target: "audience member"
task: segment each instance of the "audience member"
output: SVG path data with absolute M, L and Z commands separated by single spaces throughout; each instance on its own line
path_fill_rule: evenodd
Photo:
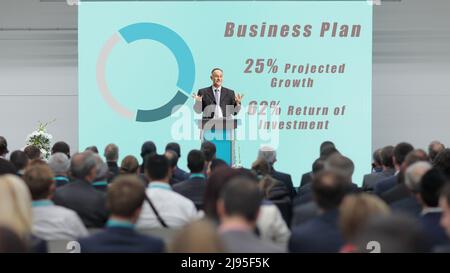
M 68 184 L 70 181 L 69 177 L 70 163 L 69 159 L 66 154 L 60 152 L 56 152 L 51 155 L 48 162 L 48 165 L 53 172 L 54 174 L 54 178 L 56 185 L 57 188 Z
M 14 166 L 17 171 L 17 175 L 21 177 L 23 176 L 25 169 L 28 165 L 29 160 L 27 156 L 23 151 L 18 150 L 13 152 L 12 152 L 10 156 L 10 161 Z
M 118 146 L 112 143 L 106 146 L 104 151 L 104 155 L 109 172 L 107 180 L 108 180 L 108 182 L 112 181 L 119 173 L 119 168 L 117 163 L 119 156 L 119 150 Z
M 51 153 L 52 155 L 56 153 L 61 153 L 65 154 L 70 160 L 70 147 L 66 142 L 62 141 L 58 141 L 52 146 Z

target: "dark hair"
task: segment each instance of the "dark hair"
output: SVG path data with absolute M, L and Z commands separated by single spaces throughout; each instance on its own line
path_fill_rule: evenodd
M 95 146 L 90 146 L 86 148 L 85 151 L 90 151 L 97 154 L 99 153 L 98 150 L 99 149 Z
M 395 146 L 393 153 L 394 153 L 395 160 L 398 165 L 402 165 L 406 157 L 414 148 L 411 144 L 405 142 L 401 142 Z
M 428 153 L 431 161 L 433 161 L 437 155 L 438 154 L 443 150 L 445 149 L 445 148 L 444 144 L 443 144 L 438 141 L 433 141 L 429 144 L 428 149 Z
M 170 150 L 175 152 L 179 158 L 180 156 L 181 158 L 181 152 L 180 145 L 177 143 L 175 142 L 171 142 L 166 145 L 165 150 L 166 151 Z
M 167 158 L 165 156 L 156 154 L 151 154 L 146 157 L 146 162 L 145 169 L 151 181 L 152 180 L 159 180 L 163 179 L 167 177 L 169 172 L 169 162 Z
M 345 177 L 336 173 L 332 171 L 323 171 L 313 177 L 312 184 L 312 189 L 315 201 L 319 207 L 325 210 L 329 210 L 337 208 L 340 204 L 345 195 L 349 192 L 350 188 L 350 182 L 347 181 Z
M 432 207 L 437 207 L 439 202 L 439 198 L 440 192 L 446 183 L 445 177 L 441 174 L 439 170 L 435 169 L 431 169 L 424 174 L 419 185 L 420 185 L 420 195 L 423 201 L 427 206 Z
M 188 155 L 187 160 L 188 161 L 187 165 L 191 173 L 198 173 L 203 171 L 205 163 L 205 158 L 203 154 L 200 150 L 191 150 Z
M 39 159 L 41 155 L 40 149 L 33 145 L 27 145 L 29 146 L 25 147 L 24 151 L 27 156 L 30 160 L 37 159 Z
M 176 152 L 172 150 L 166 150 L 165 155 L 169 162 L 170 167 L 173 168 L 176 166 L 177 166 L 178 160 L 179 158 Z
M 123 174 L 135 174 L 139 167 L 139 164 L 136 158 L 132 155 L 128 155 L 122 160 L 120 168 L 120 173 Z
M 227 163 L 224 160 L 216 158 L 212 160 L 211 159 L 210 167 L 210 171 L 213 172 L 217 169 L 221 167 L 229 167 Z
M 253 180 L 243 177 L 238 177 L 231 180 L 224 188 L 220 195 L 220 199 L 224 202 L 224 206 L 226 215 L 233 216 L 240 216 L 251 222 L 256 221 L 258 214 L 259 208 L 261 204 L 262 200 L 262 195 L 256 182 Z
M 31 166 L 27 168 L 24 174 L 23 178 L 30 191 L 33 200 L 45 199 L 49 197 L 51 187 L 54 183 L 53 179 L 54 175 L 50 168 L 46 165 L 42 164 L 37 164 Z
M 214 71 L 218 70 L 222 72 L 223 74 L 223 70 L 221 68 L 215 67 L 217 68 L 213 68 L 211 71 L 211 73 L 212 75 Z
M 394 154 L 394 147 L 392 146 L 384 146 L 381 151 L 381 155 L 382 165 L 388 168 L 394 168 L 393 156 Z
M 153 141 L 147 141 L 143 143 L 141 147 L 141 151 L 140 155 L 142 159 L 142 164 L 140 169 L 140 173 L 144 173 L 145 166 L 148 154 L 149 155 L 156 154 L 157 152 L 157 148 Z
M 121 175 L 116 178 L 113 181 L 108 187 L 106 197 L 107 208 L 108 208 L 112 215 L 116 215 L 124 217 L 131 217 L 142 205 L 144 201 L 145 197 L 145 187 L 139 178 L 135 175 Z
M 16 170 L 20 170 L 24 169 L 27 165 L 29 160 L 27 156 L 23 151 L 17 150 L 12 153 L 11 152 L 10 159 L 11 163 L 15 166 Z
M 433 162 L 433 167 L 437 168 L 438 169 L 448 178 L 450 178 L 450 149 L 448 148 L 446 148 L 438 154 L 435 158 Z
M 9 161 L 3 158 L 0 158 L 0 175 L 7 174 L 16 174 L 17 172 L 17 171 L 14 165 Z
M 334 147 L 328 146 L 329 147 L 325 147 L 322 151 L 321 149 L 320 158 L 322 158 L 324 160 L 328 159 L 330 156 L 337 153 L 338 154 L 340 154 L 338 150 Z
M 266 175 L 270 175 L 272 169 L 269 163 L 263 158 L 258 158 L 252 165 L 252 170 L 257 176 L 261 175 L 262 176 Z
M 2 136 L 0 136 L 0 155 L 6 154 L 10 151 L 7 148 L 7 142 L 6 138 L 5 138 Z
M 325 141 L 321 143 L 320 148 L 320 154 L 322 154 L 322 153 L 325 149 L 334 148 L 335 150 L 335 144 L 331 141 Z
M 119 149 L 118 146 L 112 143 L 106 146 L 104 151 L 104 155 L 107 161 L 112 162 L 114 162 L 118 160 L 119 153 Z
M 69 159 L 70 159 L 70 148 L 68 144 L 66 142 L 62 141 L 57 141 L 53 146 L 51 150 L 51 154 L 53 154 L 59 152 L 66 154 Z
M 442 189 L 440 193 L 440 197 L 445 199 L 446 202 L 449 207 L 450 205 L 450 183 L 446 183 Z
M 224 186 L 232 179 L 239 176 L 243 176 L 252 179 L 256 182 L 258 181 L 256 177 L 249 171 L 242 169 L 234 169 L 227 167 L 223 167 L 221 168 L 217 168 L 208 178 L 206 185 L 204 199 L 204 209 L 205 213 L 209 218 L 214 220 L 218 220 L 217 207 L 217 201 Z
M 381 152 L 382 149 L 376 149 L 373 153 L 373 159 L 374 163 L 378 165 L 382 165 L 382 161 Z
M 315 174 L 323 170 L 325 166 L 325 162 L 322 158 L 318 158 L 313 162 L 312 167 L 312 173 Z
M 216 148 L 215 144 L 209 141 L 203 141 L 201 145 L 201 149 L 200 149 L 203 153 L 205 157 L 205 161 L 209 162 L 213 159 L 215 158 L 216 152 Z

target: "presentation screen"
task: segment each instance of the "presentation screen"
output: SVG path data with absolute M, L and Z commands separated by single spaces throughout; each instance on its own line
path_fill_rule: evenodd
M 294 185 L 298 186 L 301 174 L 311 171 L 311 165 L 319 156 L 319 146 L 325 140 L 333 141 L 340 152 L 355 163 L 354 183 L 361 184 L 363 174 L 371 172 L 372 6 L 364 1 L 88 1 L 81 1 L 79 5 L 78 35 L 79 47 L 79 149 L 95 144 L 101 150 L 110 142 L 120 146 L 120 159 L 130 154 L 140 159 L 140 146 L 147 140 L 154 140 L 160 154 L 168 142 L 177 141 L 182 148 L 179 166 L 185 170 L 188 150 L 200 148 L 201 138 L 197 122 L 202 116 L 193 110 L 194 102 L 192 94 L 211 85 L 211 70 L 219 67 L 223 72 L 223 86 L 243 96 L 241 109 L 235 117 L 240 122 L 235 132 L 233 163 L 247 168 L 255 161 L 259 147 L 268 146 L 277 150 L 275 170 L 292 174 Z

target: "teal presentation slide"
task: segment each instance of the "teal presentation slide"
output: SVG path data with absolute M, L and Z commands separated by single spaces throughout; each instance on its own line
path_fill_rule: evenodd
M 176 141 L 182 146 L 180 167 L 186 169 L 186 155 L 192 149 L 199 149 L 201 142 L 197 121 L 202 115 L 194 112 L 192 93 L 211 85 L 211 70 L 216 67 L 223 69 L 223 86 L 243 95 L 242 107 L 236 117 L 241 122 L 235 133 L 234 164 L 249 167 L 255 161 L 259 147 L 268 146 L 277 150 L 276 170 L 291 174 L 294 184 L 298 186 L 302 174 L 309 171 L 314 160 L 319 157 L 319 145 L 326 140 L 333 141 L 340 152 L 355 162 L 354 182 L 361 185 L 363 174 L 371 172 L 372 38 L 372 6 L 365 1 L 101 1 L 82 1 L 78 8 L 79 74 L 79 150 L 95 144 L 101 151 L 109 143 L 116 143 L 120 148 L 120 160 L 127 155 L 134 155 L 140 160 L 140 146 L 147 140 L 154 140 L 160 154 L 168 142 Z

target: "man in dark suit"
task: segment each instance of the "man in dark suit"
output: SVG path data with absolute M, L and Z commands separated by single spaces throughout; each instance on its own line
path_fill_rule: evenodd
M 386 191 L 394 187 L 396 184 L 398 180 L 398 174 L 403 163 L 403 162 L 410 151 L 414 150 L 414 149 L 412 145 L 408 143 L 403 142 L 396 145 L 393 152 L 393 160 L 396 172 L 395 172 L 394 176 L 392 176 L 384 180 L 382 180 L 375 184 L 374 189 L 374 193 L 378 195 L 379 196 Z
M 196 113 L 203 113 L 203 119 L 221 118 L 230 117 L 231 115 L 235 115 L 240 111 L 243 95 L 237 94 L 236 96 L 233 90 L 226 88 L 222 86 L 223 80 L 223 71 L 219 68 L 214 68 L 211 73 L 212 86 L 200 89 L 197 94 L 192 94 L 195 101 L 194 109 Z
M 191 150 L 188 155 L 188 168 L 190 169 L 191 173 L 188 180 L 178 183 L 173 186 L 173 190 L 178 193 L 193 201 L 198 210 L 203 209 L 203 202 L 206 186 L 206 179 L 203 170 L 205 160 L 204 156 L 202 152 L 198 150 Z
M 292 229 L 292 234 L 288 246 L 290 252 L 298 252 L 302 253 L 317 252 L 324 252 L 335 253 L 339 251 L 343 244 L 343 239 L 338 226 L 338 208 L 342 200 L 349 190 L 349 184 L 346 179 L 335 171 L 328 171 L 326 170 L 314 177 L 312 184 L 314 194 L 314 198 L 320 211 L 320 215 L 313 219 Z
M 368 174 L 364 176 L 362 185 L 363 191 L 369 192 L 373 191 L 375 186 L 378 182 L 390 177 L 394 175 L 395 171 L 393 160 L 393 154 L 394 146 L 387 146 L 378 151 L 381 159 L 381 167 L 383 169 L 379 172 L 375 172 Z M 375 151 L 374 156 L 375 156 Z
M 439 205 L 442 211 L 441 215 L 440 224 L 444 229 L 446 231 L 447 237 L 449 237 L 450 239 L 450 186 L 448 181 L 441 192 L 439 200 Z M 445 251 L 450 254 L 450 245 L 447 245 L 443 247 L 442 246 L 441 251 Z
M 112 143 L 106 146 L 104 152 L 104 156 L 106 160 L 109 171 L 108 180 L 108 182 L 111 182 L 119 173 L 119 167 L 117 163 L 119 155 L 119 150 L 118 146 Z
M 111 252 L 127 253 L 150 252 L 164 252 L 164 244 L 161 239 L 145 236 L 138 233 L 134 230 L 134 226 L 141 212 L 142 206 L 145 199 L 145 188 L 141 181 L 134 175 L 126 175 L 118 178 L 108 187 L 107 196 L 107 206 L 111 213 L 111 215 L 106 225 L 106 229 L 103 231 L 79 240 L 81 251 L 86 253 Z
M 181 156 L 181 151 L 180 146 L 179 144 L 175 142 L 171 142 L 166 145 L 165 149 L 166 153 L 168 151 L 172 151 L 175 153 L 176 157 L 169 159 L 173 169 L 172 173 L 172 177 L 175 181 L 179 181 L 180 182 L 188 179 L 189 178 L 189 174 L 185 171 L 180 168 L 179 168 L 177 164 L 179 159 Z
M 89 151 L 84 152 L 75 154 L 71 160 L 71 165 L 70 169 L 75 181 L 57 189 L 53 198 L 54 203 L 57 205 L 63 206 L 73 210 L 78 214 L 87 228 L 103 227 L 108 217 L 108 213 L 105 207 L 105 194 L 96 190 L 92 185 L 97 173 L 96 164 L 96 160 L 93 153 Z

